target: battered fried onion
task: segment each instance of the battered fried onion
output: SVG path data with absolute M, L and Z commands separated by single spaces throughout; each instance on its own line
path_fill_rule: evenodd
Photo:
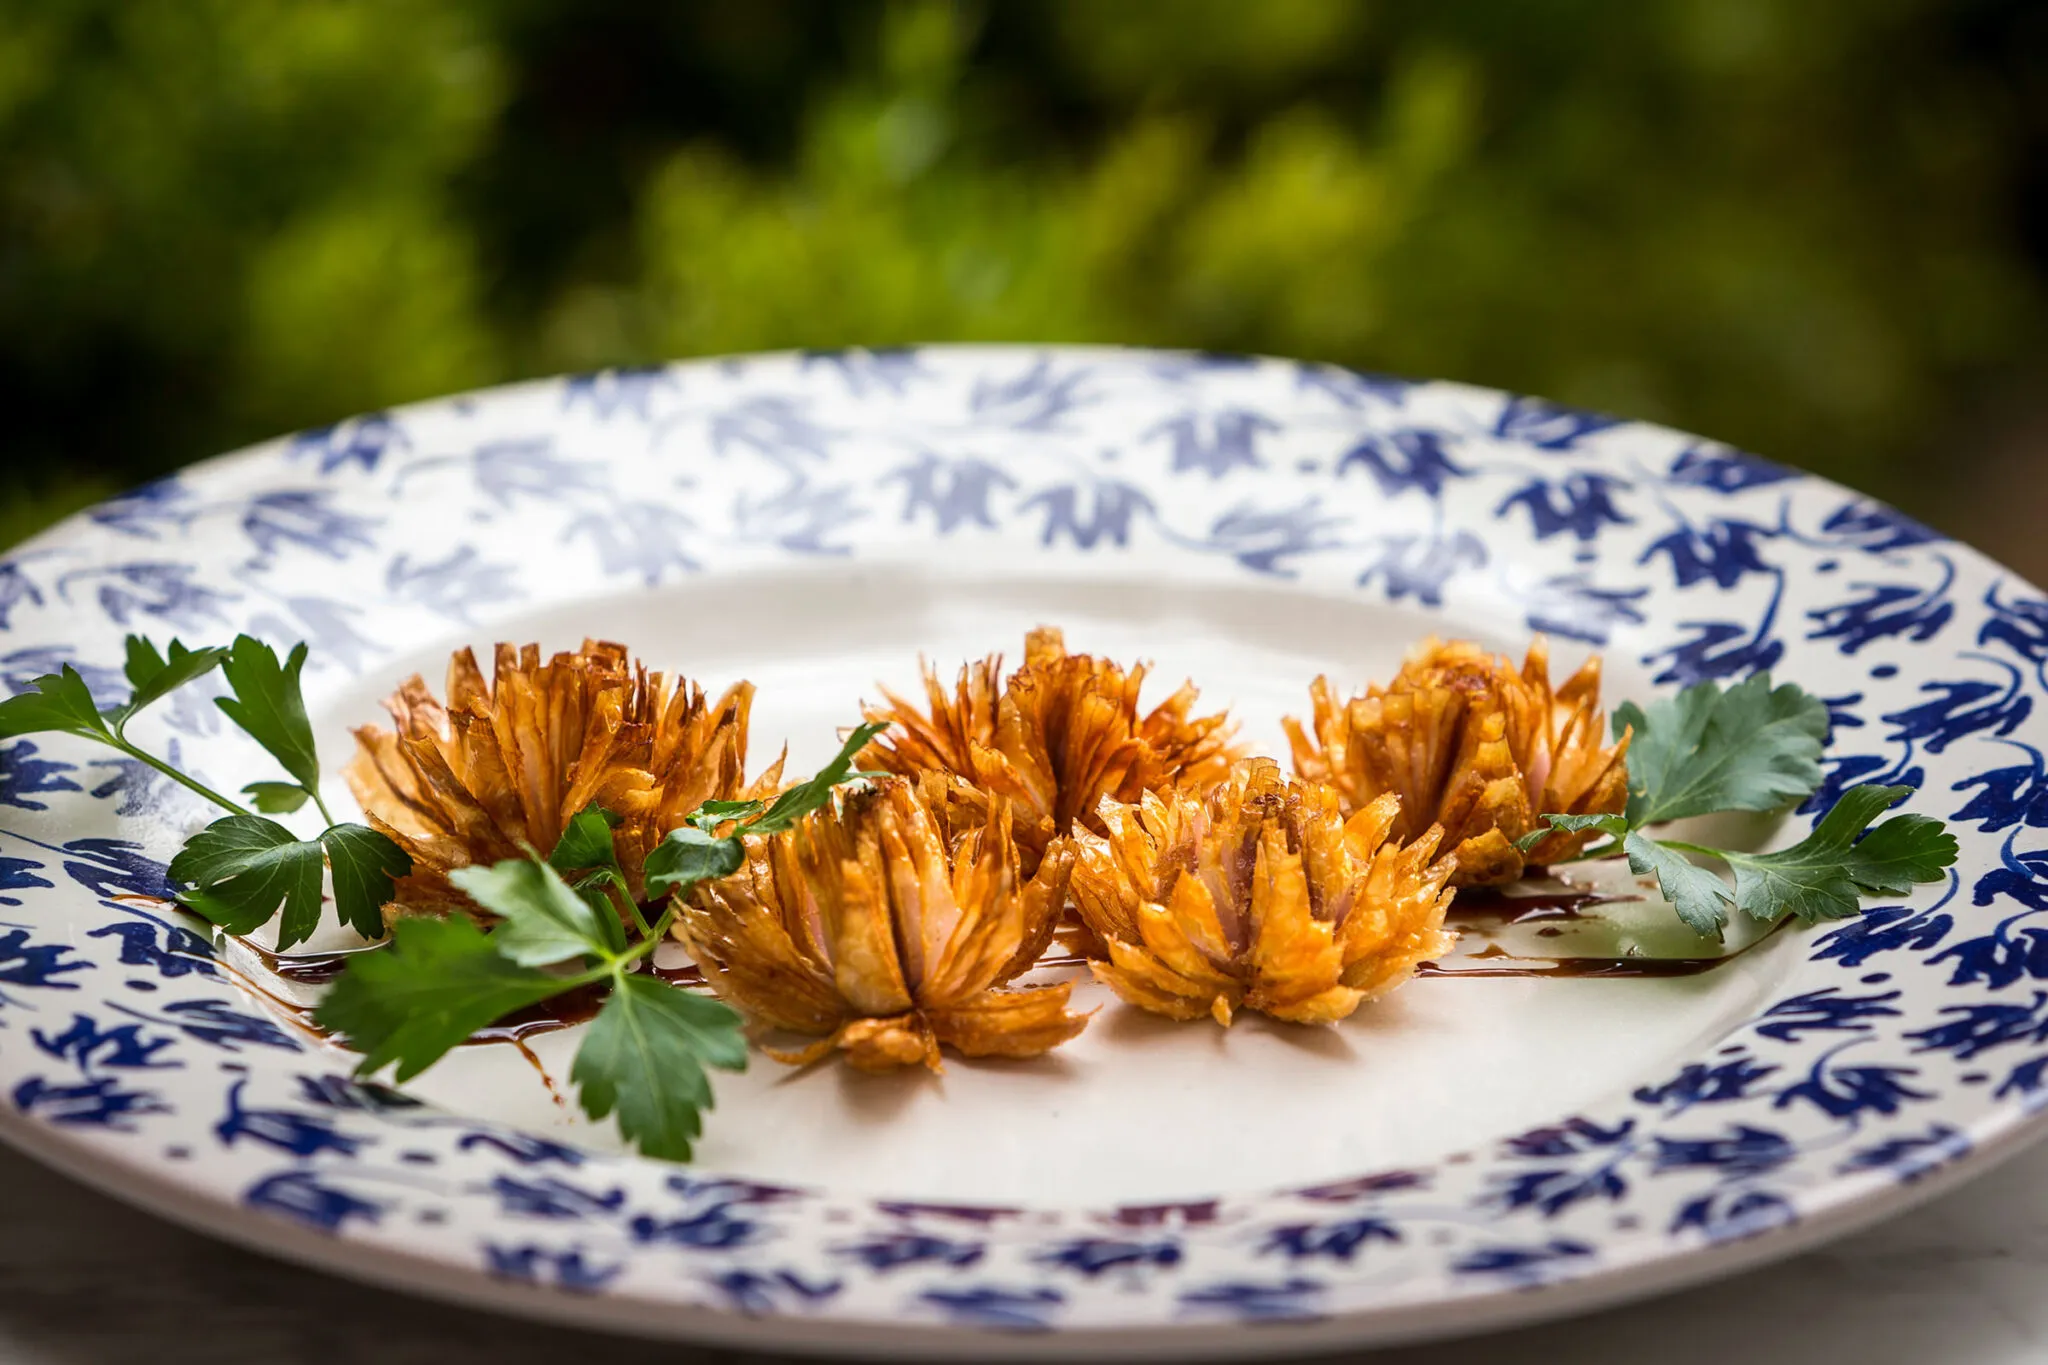
M 1236 754 L 1231 743 L 1234 727 L 1225 713 L 1191 719 L 1198 690 L 1189 682 L 1156 708 L 1140 716 L 1137 699 L 1147 670 L 1067 652 L 1059 629 L 1043 627 L 1028 633 L 1023 666 L 1002 683 L 1000 655 L 963 666 L 950 697 L 932 667 L 925 667 L 927 713 L 885 689 L 886 706 L 863 707 L 867 720 L 891 722 L 892 729 L 862 754 L 863 766 L 911 776 L 940 771 L 957 779 L 947 800 L 973 808 L 997 797 L 1012 802 L 1017 840 L 1028 871 L 1055 837 L 1094 823 L 1094 811 L 1104 796 L 1124 803 L 1177 785 L 1202 791 L 1223 778 Z
M 1554 692 L 1549 681 L 1547 643 L 1539 636 L 1532 643 L 1522 670 L 1468 642 L 1428 640 L 1413 651 L 1392 683 L 1339 703 L 1326 677 L 1311 686 L 1313 740 L 1298 720 L 1286 719 L 1296 771 L 1303 779 L 1332 784 L 1349 810 L 1361 810 L 1389 793 L 1400 798 L 1391 836 L 1406 841 L 1433 823 L 1441 826 L 1457 865 L 1454 885 L 1492 885 L 1515 881 L 1525 871 L 1582 851 L 1592 834 L 1551 834 L 1524 855 L 1513 842 L 1532 832 L 1541 813 L 1609 813 L 1621 811 L 1627 799 L 1626 736 L 1603 748 L 1607 722 L 1599 706 L 1600 664 L 1595 655 Z
M 394 839 L 412 857 L 413 872 L 398 882 L 385 914 L 475 912 L 474 904 L 447 881 L 452 869 L 552 850 L 570 818 L 588 805 L 597 804 L 621 817 L 613 837 L 621 867 L 637 895 L 645 854 L 703 801 L 772 792 L 779 782 L 780 760 L 749 787 L 743 780 L 752 685 L 737 683 L 712 703 L 694 682 L 668 679 L 633 662 L 621 645 L 586 640 L 580 650 L 541 661 L 538 645 L 498 644 L 489 683 L 468 648 L 449 661 L 445 707 L 416 674 L 384 703 L 395 729 L 367 726 L 356 729 L 357 750 L 343 772 L 369 823 Z
M 1021 876 L 1009 800 L 993 798 L 985 822 L 950 839 L 940 782 L 888 778 L 846 795 L 783 834 L 749 840 L 750 862 L 733 877 L 701 887 L 680 912 L 674 929 L 718 995 L 763 1024 L 820 1039 L 800 1052 L 769 1052 L 792 1065 L 814 1061 L 838 1049 L 855 1068 L 877 1072 L 919 1062 L 939 1070 L 941 1044 L 967 1056 L 1035 1057 L 1080 1033 L 1087 1017 L 1067 1012 L 1071 983 L 1006 989 L 1006 981 L 1028 966 L 1065 901 L 1074 855 L 1071 840 L 1052 838 L 1031 878 Z
M 1287 780 L 1271 759 L 1250 759 L 1204 797 L 1185 792 L 1148 793 L 1135 805 L 1104 801 L 1099 811 L 1108 834 L 1082 833 L 1071 893 L 1078 912 L 1104 945 L 1108 960 L 1090 963 L 1095 975 L 1131 1005 L 1181 1020 L 1210 1015 L 1226 1026 L 1241 1008 L 1303 1023 L 1334 1022 L 1407 980 L 1417 964 L 1447 952 L 1454 939 L 1440 928 L 1452 894 L 1444 888 L 1454 866 L 1448 857 L 1431 861 L 1442 832 L 1432 827 L 1404 846 L 1387 839 L 1400 811 L 1398 797 L 1382 795 L 1345 820 L 1338 793 L 1328 786 Z

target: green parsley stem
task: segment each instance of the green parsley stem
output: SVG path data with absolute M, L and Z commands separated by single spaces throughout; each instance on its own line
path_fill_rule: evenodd
M 338 823 L 324 802 L 317 788 L 317 784 L 304 787 L 314 803 L 327 827 L 331 829 Z
M 236 815 L 248 814 L 246 808 L 213 790 L 163 761 L 119 738 L 109 741 L 116 748 Z

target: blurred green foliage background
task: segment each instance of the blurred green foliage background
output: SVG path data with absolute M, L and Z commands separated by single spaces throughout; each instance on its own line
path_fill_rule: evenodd
M 983 3 L 592 0 L 0 0 L 0 384 L 7 415 L 0 544 L 110 489 L 242 442 L 393 403 L 522 376 L 733 350 L 963 339 L 1107 341 L 1269 352 L 1501 386 L 1697 430 L 1864 485 L 1949 524 L 1984 513 L 1970 491 L 2030 470 L 2048 397 L 2048 7 L 2027 0 L 1787 2 L 1780 0 L 1458 0 L 1410 6 L 1346 0 L 993 0 Z

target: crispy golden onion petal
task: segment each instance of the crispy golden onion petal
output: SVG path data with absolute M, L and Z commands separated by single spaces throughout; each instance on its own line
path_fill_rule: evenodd
M 1398 798 L 1385 794 L 1346 819 L 1338 792 L 1326 785 L 1288 780 L 1270 758 L 1236 764 L 1223 783 L 1206 793 L 1148 794 L 1132 805 L 1104 801 L 1100 813 L 1104 833 L 1080 831 L 1071 898 L 1104 952 L 1090 967 L 1096 977 L 1129 1004 L 1176 1019 L 1213 1018 L 1225 1025 L 1243 1008 L 1301 1023 L 1333 1023 L 1409 978 L 1418 964 L 1441 956 L 1455 940 L 1442 927 L 1454 862 L 1434 857 L 1442 835 L 1434 826 L 1406 844 L 1389 839 L 1399 813 Z
M 769 1054 L 794 1064 L 815 1061 L 837 1050 L 859 1070 L 887 1070 L 920 1063 L 938 1070 L 942 1044 L 965 1056 L 1030 1057 L 1078 1035 L 1087 1017 L 1067 1011 L 1070 984 L 1012 989 L 1006 984 L 1034 962 L 1062 912 L 1075 855 L 1070 839 L 1053 838 L 1030 877 L 1022 876 L 1009 799 L 990 797 L 979 822 L 954 835 L 942 788 L 891 776 L 864 790 L 849 791 L 784 834 L 748 839 L 749 864 L 733 877 L 698 887 L 679 913 L 673 930 L 719 995 L 762 1025 L 819 1038 L 804 1050 Z
M 1456 864 L 1455 885 L 1500 885 L 1521 877 L 1526 868 L 1563 860 L 1583 850 L 1594 834 L 1552 833 L 1524 855 L 1514 843 L 1534 831 L 1543 813 L 1602 814 L 1620 812 L 1627 801 L 1627 736 L 1604 746 L 1607 724 L 1599 704 L 1600 662 L 1594 655 L 1560 687 L 1550 685 L 1547 642 L 1538 636 L 1520 669 L 1468 642 L 1428 640 L 1414 650 L 1392 682 L 1340 702 L 1325 677 L 1312 684 L 1310 722 L 1286 719 L 1296 772 L 1304 780 L 1329 784 L 1339 792 L 1347 810 L 1358 810 L 1389 793 L 1401 801 L 1390 832 L 1396 840 L 1412 840 L 1431 824 L 1439 825 Z
M 738 683 L 712 702 L 695 683 L 650 672 L 617 644 L 586 640 L 581 649 L 542 660 L 538 646 L 498 644 L 488 682 L 470 649 L 450 658 L 445 706 L 416 675 L 384 702 L 394 728 L 361 727 L 344 774 L 369 824 L 392 837 L 413 858 L 413 872 L 398 882 L 386 914 L 476 912 L 448 880 L 450 870 L 552 849 L 573 816 L 588 805 L 601 805 L 621 817 L 613 839 L 629 884 L 638 893 L 644 859 L 655 844 L 703 801 L 769 793 L 779 785 L 780 760 L 750 786 L 743 780 L 752 686 Z
M 1204 790 L 1222 779 L 1235 757 L 1234 727 L 1226 713 L 1194 718 L 1197 690 L 1189 683 L 1151 711 L 1140 714 L 1138 700 L 1147 669 L 1067 652 L 1060 630 L 1043 626 L 1027 635 L 1024 665 L 1003 680 L 1000 655 L 965 665 L 950 696 L 933 668 L 926 666 L 924 707 L 884 689 L 885 705 L 864 707 L 866 718 L 892 727 L 861 755 L 862 766 L 912 777 L 943 773 L 960 792 L 951 799 L 966 806 L 1000 797 L 1012 802 L 1017 841 L 1029 871 L 1053 840 L 1079 826 L 1093 828 L 1098 805 L 1106 796 L 1123 803 L 1178 786 Z

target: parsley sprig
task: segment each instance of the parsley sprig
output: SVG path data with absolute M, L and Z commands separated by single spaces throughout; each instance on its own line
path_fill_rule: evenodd
M 1731 910 L 1765 923 L 1789 913 L 1807 922 L 1854 916 L 1865 894 L 1904 894 L 1916 883 L 1937 880 L 1958 856 L 1957 841 L 1939 820 L 1906 812 L 1876 824 L 1878 817 L 1912 793 L 1910 787 L 1867 784 L 1846 790 L 1802 841 L 1776 852 L 1754 853 L 1650 836 L 1644 829 L 1675 820 L 1727 812 L 1771 812 L 1808 798 L 1824 780 L 1819 760 L 1830 727 L 1826 704 L 1791 684 L 1773 685 L 1762 672 L 1724 690 L 1709 679 L 1644 709 L 1627 702 L 1614 710 L 1615 736 L 1632 730 L 1629 764 L 1630 792 L 1624 813 L 1611 815 L 1545 814 L 1546 827 L 1519 841 L 1525 852 L 1554 830 L 1601 832 L 1608 837 L 1581 857 L 1624 856 L 1636 875 L 1654 875 L 1682 921 L 1704 936 L 1720 939 Z M 1695 859 L 1718 861 L 1733 871 L 1733 885 Z
M 606 996 L 577 1052 L 569 1074 L 583 1109 L 596 1120 L 617 1112 L 620 1131 L 646 1155 L 688 1161 L 713 1097 L 707 1068 L 744 1071 L 747 1053 L 739 1015 L 715 999 L 681 990 L 644 970 L 693 886 L 737 872 L 746 861 L 744 836 L 777 833 L 828 802 L 836 785 L 873 775 L 852 770 L 853 758 L 884 726 L 863 725 L 850 734 L 838 755 L 812 778 L 764 801 L 707 801 L 649 853 L 643 878 L 646 895 L 666 904 L 651 924 L 635 901 L 615 855 L 612 814 L 594 806 L 577 813 L 545 860 L 537 854 L 459 870 L 450 879 L 498 921 L 487 931 L 465 918 L 398 920 L 388 949 L 354 958 L 316 1010 L 316 1020 L 363 1053 L 360 1075 L 391 1067 L 399 1084 L 418 1075 L 476 1032 L 510 1014 L 574 991 L 602 988 Z
M 180 900 L 230 933 L 247 934 L 278 917 L 278 945 L 286 949 L 310 938 L 319 924 L 326 875 L 330 874 L 338 917 L 367 938 L 382 935 L 381 906 L 390 899 L 393 881 L 410 871 L 410 859 L 390 838 L 364 825 L 334 821 L 318 792 L 320 766 L 299 683 L 308 648 L 301 642 L 282 661 L 270 645 L 244 634 L 230 645 L 189 648 L 175 638 L 162 650 L 146 637 L 131 635 L 126 639 L 124 672 L 132 688 L 126 703 L 102 710 L 82 677 L 73 666 L 31 680 L 32 690 L 0 702 L 0 739 L 59 732 L 106 745 L 158 772 L 229 812 L 192 837 L 168 866 Z M 127 726 L 142 710 L 219 668 L 231 693 L 215 700 L 221 711 L 277 760 L 290 779 L 252 782 L 242 789 L 258 814 L 128 739 Z M 304 840 L 266 815 L 291 813 L 311 800 L 326 824 L 319 836 Z

